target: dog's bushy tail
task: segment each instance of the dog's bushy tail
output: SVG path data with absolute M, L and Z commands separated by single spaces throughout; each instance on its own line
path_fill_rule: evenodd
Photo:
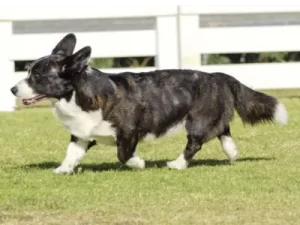
M 266 122 L 268 121 L 277 123 L 282 125 L 287 124 L 288 118 L 287 110 L 283 104 L 279 102 L 276 98 L 254 90 L 244 85 L 234 78 L 230 76 L 225 74 L 219 73 L 219 75 L 224 76 L 226 81 L 229 86 L 234 97 L 234 105 L 236 110 L 240 116 L 243 121 L 252 125 L 262 122 Z

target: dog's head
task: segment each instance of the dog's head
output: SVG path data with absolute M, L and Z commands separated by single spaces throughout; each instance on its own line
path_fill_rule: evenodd
M 76 38 L 74 34 L 68 34 L 56 45 L 51 54 L 34 61 L 30 66 L 28 72 L 28 77 L 21 81 L 11 88 L 11 92 L 18 98 L 22 99 L 23 104 L 29 105 L 45 98 L 55 98 L 59 99 L 64 97 L 73 91 L 73 87 L 70 77 L 71 79 L 72 74 L 82 70 L 86 65 L 91 53 L 91 47 L 86 47 L 73 54 L 76 43 Z

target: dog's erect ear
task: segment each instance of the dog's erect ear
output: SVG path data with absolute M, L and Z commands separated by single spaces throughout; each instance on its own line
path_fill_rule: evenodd
M 54 55 L 60 55 L 65 57 L 73 54 L 74 49 L 76 44 L 76 38 L 74 34 L 73 33 L 69 33 L 59 42 L 53 50 L 51 54 Z
M 66 71 L 75 71 L 77 72 L 81 70 L 86 66 L 91 55 L 91 48 L 90 46 L 86 46 L 75 53 L 74 54 L 67 57 L 63 60 L 64 67 Z

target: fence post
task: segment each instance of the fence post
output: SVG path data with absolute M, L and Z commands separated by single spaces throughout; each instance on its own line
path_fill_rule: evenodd
M 14 74 L 14 65 L 13 61 L 10 60 L 10 54 L 12 38 L 12 22 L 10 21 L 0 21 L 0 33 L 1 37 L 0 46 L 0 59 L 1 71 L 0 94 L 1 101 L 0 104 L 0 111 L 13 111 L 15 108 L 16 99 L 15 98 L 10 91 L 10 89 L 14 84 L 16 80 Z
M 189 69 L 193 69 L 197 68 L 198 69 L 201 63 L 201 56 L 199 52 L 199 50 L 195 44 L 200 42 L 199 37 L 199 16 L 197 15 L 182 15 L 181 13 L 179 21 L 180 25 L 180 32 L 179 32 L 181 43 L 180 42 L 181 50 L 180 48 L 181 56 L 181 60 L 182 68 Z
M 156 42 L 157 49 L 156 60 L 156 67 L 159 69 L 177 69 L 179 66 L 178 49 L 177 24 L 177 20 L 176 15 L 172 16 L 158 16 L 156 20 L 156 37 L 157 35 Z

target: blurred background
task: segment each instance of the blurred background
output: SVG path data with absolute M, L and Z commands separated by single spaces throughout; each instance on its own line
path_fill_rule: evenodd
M 195 69 L 210 72 L 222 72 L 227 73 L 235 77 L 245 84 L 256 89 L 287 89 L 300 87 L 300 4 L 292 4 L 287 1 L 272 2 L 268 1 L 253 2 L 232 0 L 223 1 L 219 0 L 199 1 L 199 5 L 141 6 L 108 6 L 87 4 L 89 1 L 67 3 L 51 2 L 51 5 L 42 5 L 38 6 L 17 0 L 10 1 L 11 5 L 0 3 L 0 60 L 2 79 L 0 85 L 0 111 L 13 111 L 16 107 L 16 100 L 9 91 L 10 87 L 19 80 L 27 76 L 26 68 L 33 60 L 49 54 L 59 40 L 70 31 L 77 35 L 77 50 L 87 45 L 92 46 L 92 58 L 89 64 L 106 72 L 114 72 L 132 71 L 137 72 L 158 69 Z

